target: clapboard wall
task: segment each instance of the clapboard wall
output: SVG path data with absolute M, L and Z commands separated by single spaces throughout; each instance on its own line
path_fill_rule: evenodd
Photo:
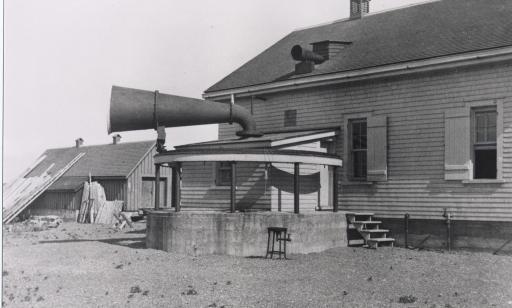
M 237 172 L 236 210 L 268 210 L 288 212 L 293 212 L 293 192 L 294 168 L 293 164 L 280 163 L 276 164 L 239 162 L 236 164 Z M 183 163 L 183 169 L 181 193 L 181 204 L 184 210 L 191 209 L 211 209 L 226 210 L 230 208 L 231 186 L 215 186 L 215 178 L 214 162 L 199 162 L 197 163 Z M 302 165 L 300 171 L 300 195 L 301 211 L 313 211 L 319 206 L 320 180 L 320 169 L 324 166 L 310 165 Z M 325 152 L 325 149 L 320 148 L 320 142 L 313 142 L 302 145 L 290 147 L 288 149 Z
M 125 184 L 126 194 L 126 199 L 124 207 L 124 211 L 135 211 L 143 207 L 142 202 L 142 182 L 143 178 L 154 178 L 155 174 L 154 157 L 156 153 L 156 149 L 153 148 L 148 154 L 144 156 L 128 177 Z M 171 193 L 172 169 L 163 167 L 160 170 L 161 178 L 162 180 L 166 179 L 166 206 L 171 207 Z
M 83 189 L 75 191 L 70 190 L 64 191 L 48 191 L 44 193 L 35 200 L 30 206 L 30 208 L 35 209 L 67 210 L 79 210 L 81 202 L 82 194 Z
M 457 220 L 512 221 L 512 63 L 506 62 L 424 73 L 413 74 L 313 88 L 261 95 L 267 100 L 238 99 L 236 103 L 252 110 L 259 129 L 268 131 L 283 129 L 284 110 L 297 109 L 297 126 L 301 128 L 311 128 L 319 126 L 339 126 L 343 129 L 337 139 L 336 154 L 344 158 L 344 118 L 357 113 L 387 116 L 387 161 L 388 177 L 386 182 L 361 183 L 345 181 L 346 167 L 341 169 L 339 202 L 342 210 L 371 211 L 382 217 L 402 217 L 407 211 L 414 218 L 441 219 L 444 207 L 455 214 Z M 462 107 L 469 103 L 499 100 L 503 105 L 503 141 L 503 183 L 467 183 L 444 180 L 445 152 L 445 112 L 450 109 Z M 220 138 L 232 137 L 239 125 L 222 124 L 219 129 Z

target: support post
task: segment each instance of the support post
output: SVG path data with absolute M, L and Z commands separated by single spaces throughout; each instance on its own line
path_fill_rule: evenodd
M 447 226 L 447 247 L 448 251 L 451 251 L 451 218 L 451 214 L 449 213 L 448 212 L 446 220 Z
M 338 212 L 339 208 L 338 203 L 338 168 L 337 166 L 333 166 L 333 179 L 332 184 L 333 182 L 332 192 L 333 196 L 332 197 L 333 208 L 333 212 Z
M 234 162 L 231 162 L 231 200 L 230 209 L 231 213 L 234 213 L 236 210 L 236 162 L 232 161 Z
M 175 207 L 175 211 L 178 212 L 181 210 L 180 193 L 181 195 L 180 187 L 181 189 L 181 165 L 182 164 L 178 163 L 173 167 L 173 171 L 172 182 L 173 188 L 172 192 L 173 196 L 173 204 Z
M 404 216 L 404 236 L 405 248 L 409 248 L 408 242 L 409 224 L 409 220 L 410 216 L 407 212 Z
M 157 211 L 160 207 L 160 168 L 161 168 L 160 164 L 155 164 L 155 199 L 154 197 L 155 203 L 155 208 Z
M 295 214 L 299 214 L 300 192 L 300 164 L 298 163 L 294 163 L 294 212 Z

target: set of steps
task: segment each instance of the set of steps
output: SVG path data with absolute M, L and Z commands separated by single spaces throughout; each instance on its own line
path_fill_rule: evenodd
M 394 243 L 394 238 L 388 237 L 389 230 L 385 229 L 381 229 L 380 225 L 383 222 L 379 221 L 373 220 L 374 213 L 367 213 L 347 212 L 348 229 L 348 233 L 354 230 L 360 235 L 359 240 L 355 239 L 349 239 L 349 245 L 355 241 L 357 244 L 361 244 L 363 247 L 376 248 L 380 245 L 390 245 L 392 248 Z

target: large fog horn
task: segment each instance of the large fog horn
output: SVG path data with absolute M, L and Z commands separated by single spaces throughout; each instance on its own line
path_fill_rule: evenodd
M 243 107 L 233 104 L 225 103 L 221 103 L 148 91 L 112 86 L 108 133 L 117 132 L 150 129 L 155 129 L 159 126 L 172 127 L 207 124 L 226 123 L 230 123 L 234 122 L 240 124 L 244 130 L 237 132 L 237 135 L 243 137 L 257 137 L 263 135 L 256 130 L 256 124 L 249 111 Z

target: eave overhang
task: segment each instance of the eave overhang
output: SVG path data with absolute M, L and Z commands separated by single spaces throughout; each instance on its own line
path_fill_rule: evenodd
M 211 150 L 206 150 L 182 151 L 178 150 L 157 154 L 154 159 L 156 164 L 168 164 L 173 165 L 177 163 L 190 162 L 251 162 L 274 163 L 300 163 L 307 164 L 324 165 L 342 167 L 342 160 L 337 156 L 323 153 L 308 151 L 285 150 L 265 149 L 229 149 L 229 150 L 215 149 Z

